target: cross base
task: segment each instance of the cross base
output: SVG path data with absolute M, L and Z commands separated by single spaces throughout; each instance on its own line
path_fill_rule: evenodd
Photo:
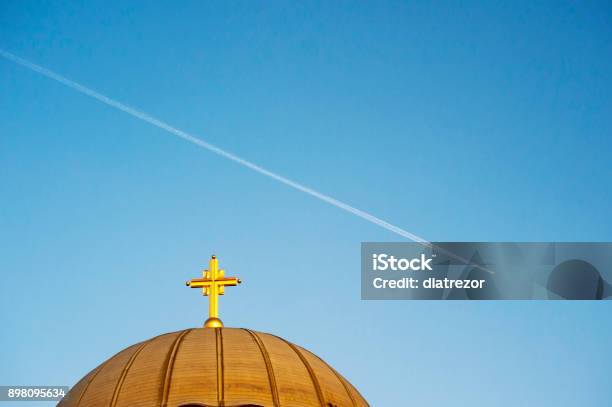
M 214 317 L 210 317 L 205 321 L 204 326 L 206 328 L 221 328 L 224 326 L 223 325 L 222 321 L 218 318 Z

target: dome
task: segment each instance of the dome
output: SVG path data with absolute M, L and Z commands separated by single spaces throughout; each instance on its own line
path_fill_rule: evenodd
M 274 335 L 236 328 L 195 328 L 161 335 L 129 347 L 118 353 L 93 370 L 77 383 L 60 403 L 60 407 L 173 406 L 221 406 L 230 407 L 247 406 L 346 407 L 368 406 L 367 402 L 353 386 L 329 365 L 309 351 Z

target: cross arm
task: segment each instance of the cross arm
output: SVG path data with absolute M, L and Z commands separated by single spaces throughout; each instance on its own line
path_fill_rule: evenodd
M 211 280 L 201 278 L 203 279 L 192 279 L 186 282 L 186 286 L 193 288 L 197 288 L 210 287 L 212 282 Z

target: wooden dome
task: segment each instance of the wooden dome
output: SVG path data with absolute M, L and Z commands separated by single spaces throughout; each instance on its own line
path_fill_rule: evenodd
M 115 355 L 89 373 L 74 386 L 60 403 L 59 407 L 80 407 L 195 406 L 247 406 L 346 407 L 368 406 L 367 402 L 352 385 L 331 367 L 314 354 L 281 338 L 268 334 L 237 328 L 197 328 L 161 335 L 129 347 Z

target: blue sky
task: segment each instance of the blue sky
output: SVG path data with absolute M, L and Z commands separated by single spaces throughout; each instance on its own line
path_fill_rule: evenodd
M 431 241 L 612 241 L 612 164 L 612 7 L 604 2 L 514 2 L 508 5 L 476 2 L 327 2 L 289 3 L 224 2 L 164 4 L 89 2 L 75 3 L 10 1 L 0 7 L 0 47 L 140 109 L 234 153 L 376 215 Z M 360 300 L 359 251 L 361 241 L 397 241 L 400 237 L 194 146 L 6 60 L 0 58 L 0 316 L 0 384 L 70 384 L 111 355 L 133 343 L 164 332 L 202 325 L 208 302 L 183 282 L 198 275 L 214 252 L 228 273 L 243 278 L 243 285 L 228 290 L 220 305 L 227 326 L 242 326 L 278 334 L 319 354 L 356 385 L 373 406 L 422 405 L 571 406 L 609 404 L 612 321 L 609 302 L 365 302 Z

